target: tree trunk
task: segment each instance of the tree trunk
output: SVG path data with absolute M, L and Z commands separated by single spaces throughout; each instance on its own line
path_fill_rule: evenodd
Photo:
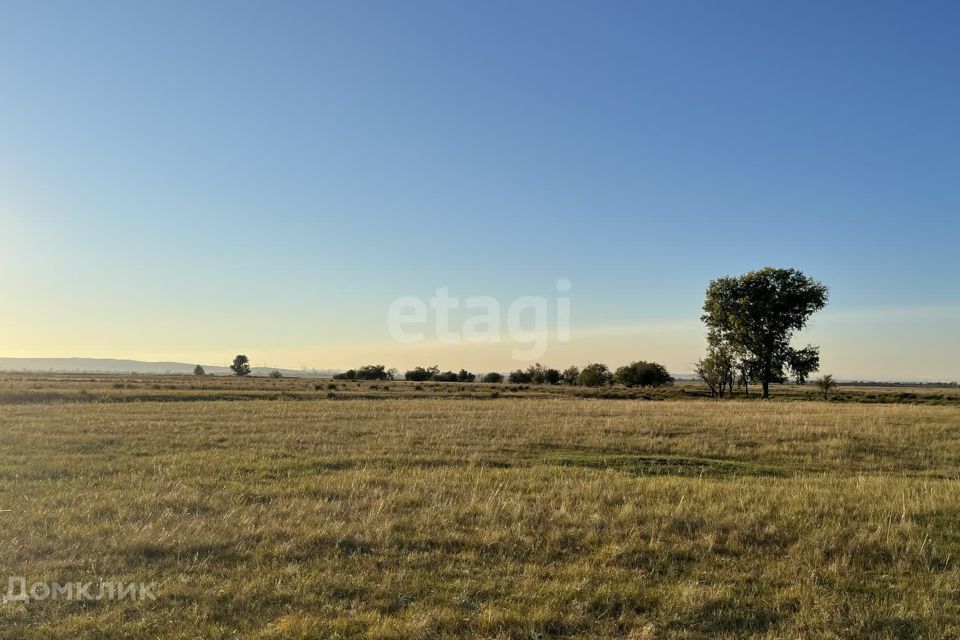
M 762 399 L 769 399 L 769 387 L 772 376 L 772 350 L 768 349 L 762 359 L 763 366 L 762 371 Z

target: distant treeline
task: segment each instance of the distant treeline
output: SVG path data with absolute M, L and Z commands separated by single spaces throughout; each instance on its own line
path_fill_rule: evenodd
M 497 372 L 478 374 L 462 369 L 458 371 L 442 371 L 436 366 L 414 368 L 403 373 L 402 378 L 408 381 L 423 382 L 427 381 L 472 383 L 477 381 L 496 384 L 506 381 L 512 384 L 543 384 L 556 385 L 561 384 L 594 387 L 618 384 L 630 387 L 657 387 L 671 384 L 674 380 L 662 364 L 644 361 L 637 361 L 612 371 L 603 363 L 591 363 L 581 369 L 574 365 L 562 370 L 545 367 L 538 363 L 524 369 L 518 369 L 505 376 Z M 332 376 L 338 380 L 395 380 L 401 377 L 398 369 L 388 369 L 383 365 L 366 365 Z
M 956 382 L 891 382 L 869 381 L 842 381 L 843 386 L 864 387 L 903 387 L 907 388 L 912 387 L 937 388 L 956 388 L 960 387 L 960 383 Z

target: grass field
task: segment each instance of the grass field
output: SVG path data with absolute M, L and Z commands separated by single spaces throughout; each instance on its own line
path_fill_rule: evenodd
M 30 581 L 156 581 L 156 600 L 10 602 L 0 606 L 0 638 L 934 638 L 960 637 L 960 409 L 955 390 L 843 390 L 862 402 L 818 402 L 804 390 L 785 394 L 804 401 L 710 401 L 690 385 L 656 395 L 658 402 L 580 397 L 572 390 L 475 385 L 343 384 L 330 390 L 330 381 L 7 375 L 0 383 L 0 579 L 23 575 Z M 917 394 L 913 404 L 867 399 L 870 394 Z

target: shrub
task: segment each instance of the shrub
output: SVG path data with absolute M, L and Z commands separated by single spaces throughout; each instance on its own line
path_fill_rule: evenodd
M 484 375 L 482 379 L 483 382 L 488 383 L 498 384 L 504 382 L 504 377 L 502 374 L 495 372 L 491 372 Z
M 365 365 L 357 369 L 351 369 L 333 376 L 334 379 L 341 380 L 393 380 L 395 370 L 387 370 L 384 365 Z
M 406 380 L 419 382 L 431 380 L 436 375 L 440 373 L 439 368 L 435 365 L 427 368 L 421 367 L 417 367 L 406 372 L 404 376 Z
M 519 384 L 530 383 L 532 380 L 532 376 L 529 371 L 519 370 L 514 371 L 509 374 L 508 379 L 511 384 Z
M 579 385 L 590 387 L 604 386 L 612 383 L 613 377 L 607 365 L 599 363 L 591 363 L 585 367 L 579 374 L 577 381 Z
M 815 383 L 824 400 L 828 400 L 831 392 L 838 386 L 838 384 L 831 374 L 826 374 L 816 380 Z
M 613 379 L 618 383 L 628 387 L 656 387 L 671 384 L 673 379 L 662 364 L 643 361 L 637 361 L 617 369 Z
M 385 366 L 381 364 L 382 365 L 366 365 L 359 368 L 356 372 L 356 379 L 361 380 L 387 380 L 392 379 L 392 373 L 386 370 Z

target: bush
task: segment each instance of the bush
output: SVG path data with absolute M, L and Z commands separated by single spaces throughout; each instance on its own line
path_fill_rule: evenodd
M 498 384 L 504 382 L 504 377 L 502 374 L 495 372 L 491 372 L 483 375 L 482 381 L 486 383 L 491 383 Z
M 638 361 L 617 369 L 613 379 L 618 383 L 628 387 L 656 387 L 671 384 L 673 379 L 662 364 L 643 361 Z
M 385 366 L 381 364 L 382 365 L 366 365 L 359 368 L 356 372 L 356 379 L 361 380 L 388 380 L 392 379 L 392 374 L 386 370 Z
M 509 374 L 508 379 L 511 384 L 523 384 L 532 382 L 532 376 L 530 372 L 519 369 Z
M 351 369 L 333 376 L 334 379 L 341 380 L 392 380 L 393 376 L 394 370 L 386 370 L 385 365 L 365 365 L 357 369 Z
M 609 369 L 605 364 L 597 363 L 591 363 L 585 367 L 579 374 L 577 381 L 579 385 L 590 387 L 604 386 L 612 383 L 613 377 Z
M 826 374 L 816 380 L 815 383 L 821 394 L 824 400 L 828 400 L 831 392 L 838 386 L 838 384 L 831 374 Z
M 544 380 L 547 384 L 554 385 L 558 384 L 562 380 L 562 375 L 560 371 L 556 369 L 551 368 L 544 371 Z
M 281 372 L 277 370 L 274 370 L 269 373 L 269 377 L 273 379 L 277 379 L 282 378 L 282 376 Z
M 476 379 L 476 375 L 463 369 L 461 369 L 457 376 L 457 382 L 474 382 Z
M 437 373 L 432 377 L 433 381 L 442 382 L 458 382 L 458 374 L 452 371 L 445 371 L 447 372 Z

